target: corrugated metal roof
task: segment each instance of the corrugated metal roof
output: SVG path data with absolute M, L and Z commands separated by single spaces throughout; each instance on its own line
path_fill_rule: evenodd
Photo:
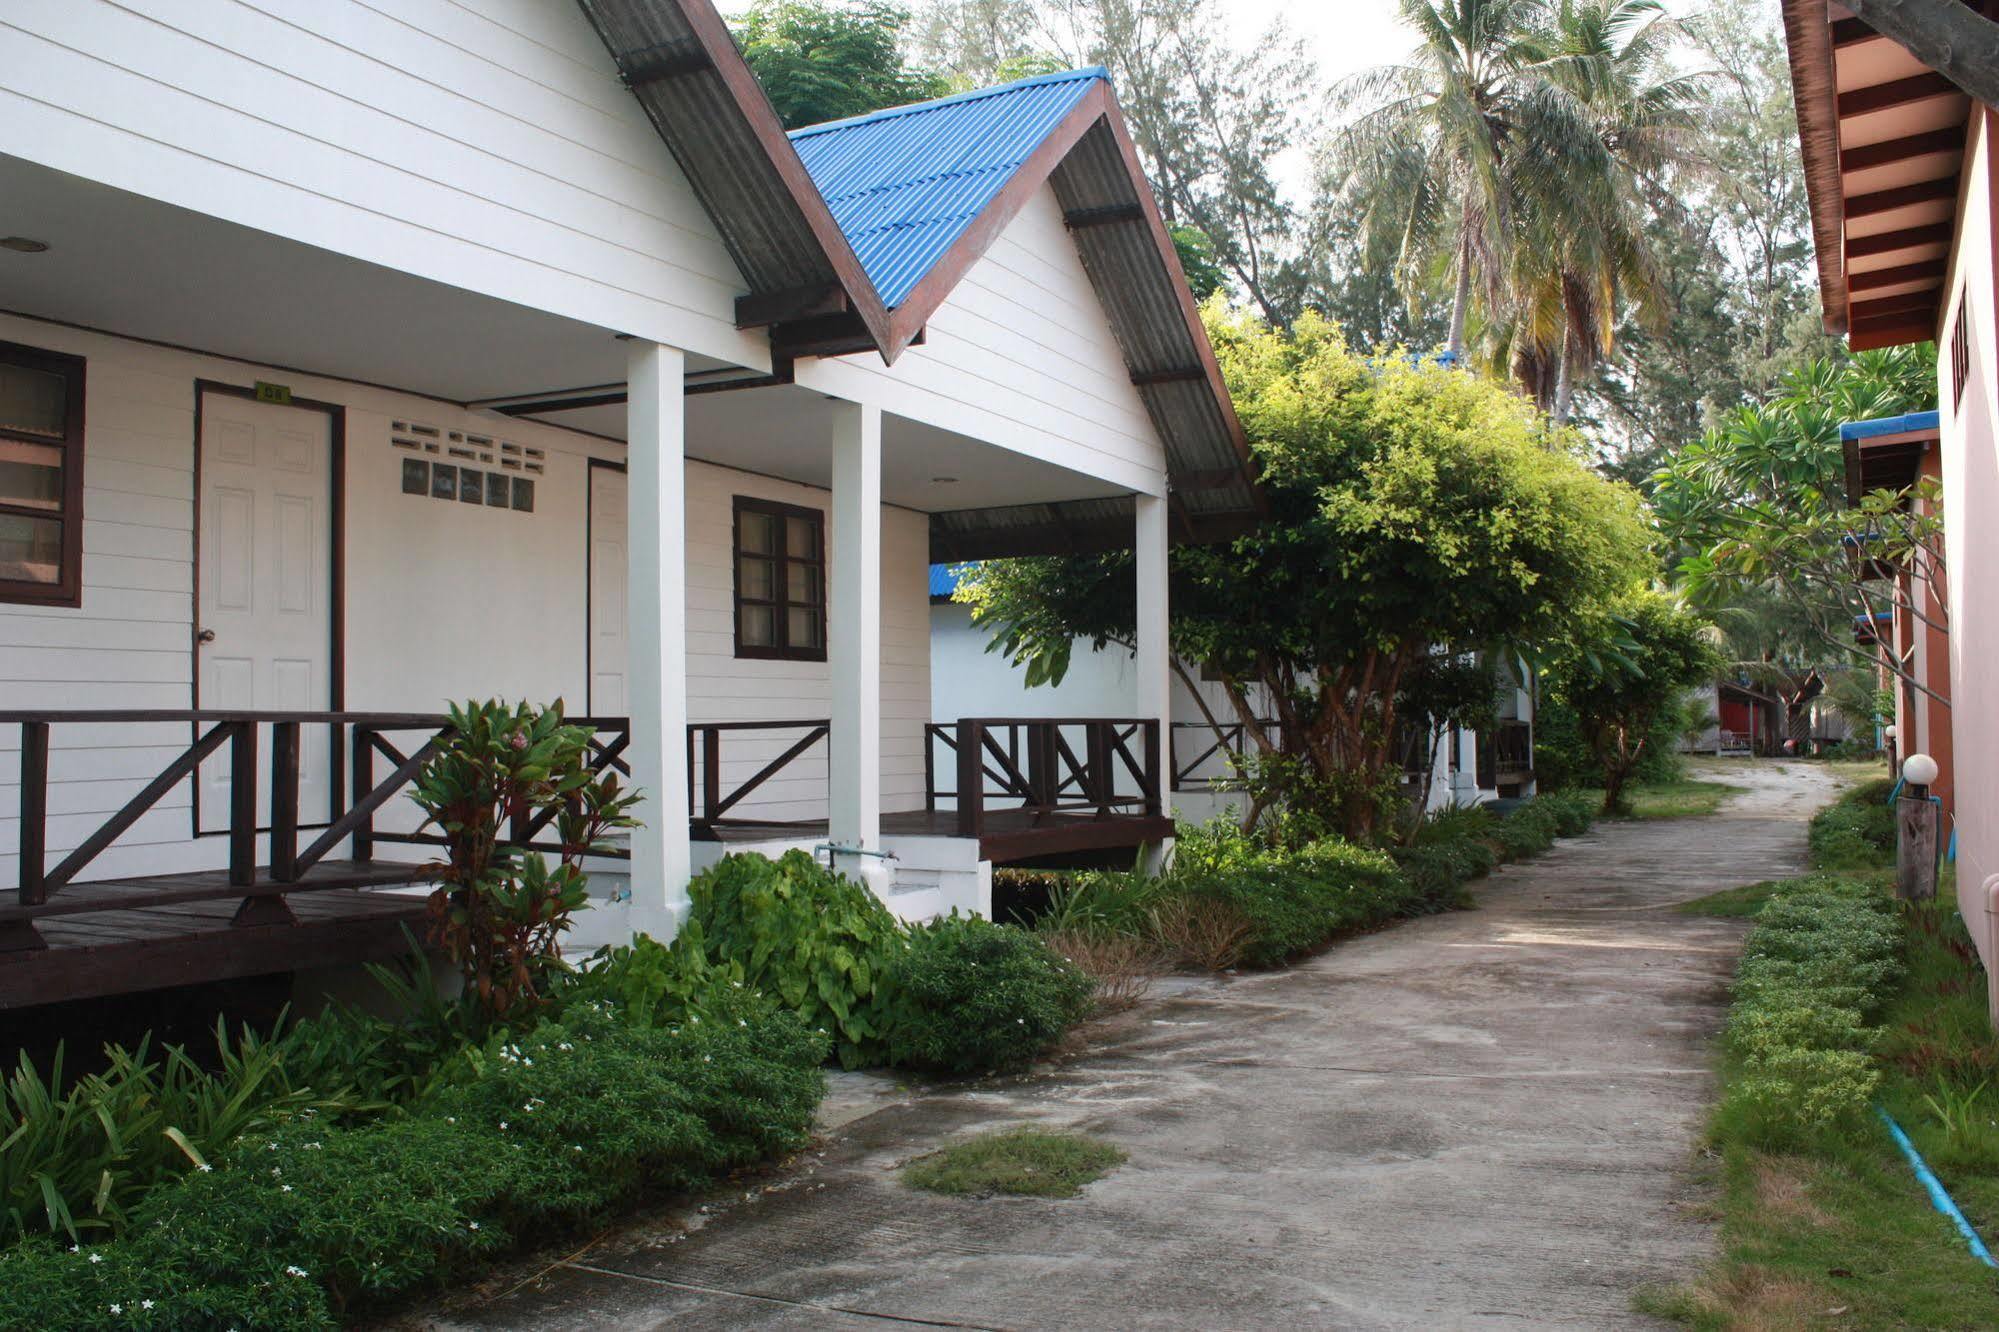
M 1869 420 L 1843 423 L 1840 428 L 1841 440 L 1858 440 L 1887 435 L 1910 434 L 1922 432 L 1937 432 L 1940 428 L 1940 411 L 1932 410 Z
M 929 594 L 932 598 L 949 597 L 955 593 L 960 581 L 955 564 L 938 563 L 929 565 Z
M 886 307 L 898 307 L 1001 189 L 1106 72 L 1094 67 L 1049 75 L 794 131 L 789 136 Z

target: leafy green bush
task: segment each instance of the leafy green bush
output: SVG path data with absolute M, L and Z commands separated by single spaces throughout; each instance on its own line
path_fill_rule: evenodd
M 775 999 L 745 985 L 742 965 L 735 960 L 715 961 L 708 955 L 698 923 L 689 920 L 667 946 L 646 935 L 638 935 L 631 944 L 598 950 L 554 992 L 557 1014 L 581 1003 L 612 1006 L 624 1022 L 644 1028 L 674 1026 L 695 1018 L 714 1020 L 723 1011 L 737 1011 L 746 1004 L 759 1017 L 778 1011 Z
M 1552 807 L 1529 800 L 1519 805 L 1494 824 L 1491 837 L 1502 859 L 1508 861 L 1522 859 L 1540 854 L 1551 847 L 1558 834 L 1558 817 Z
M 1466 838 L 1454 841 L 1422 843 L 1390 849 L 1390 853 L 1419 900 L 1428 910 L 1436 911 L 1470 902 L 1465 884 L 1488 874 L 1498 863 L 1500 857 L 1486 838 Z
M 1894 807 L 1886 802 L 1893 783 L 1884 780 L 1864 783 L 1847 790 L 1837 802 L 1821 809 L 1812 818 L 1807 836 L 1813 867 L 1823 870 L 1867 869 L 1887 865 L 1893 862 L 1897 838 Z
M 1529 806 L 1547 811 L 1552 816 L 1556 835 L 1564 838 L 1584 835 L 1593 826 L 1596 810 L 1595 802 L 1577 792 L 1557 792 L 1539 793 L 1528 802 Z
M 759 855 L 730 855 L 691 881 L 692 911 L 688 925 L 711 965 L 740 968 L 743 984 L 768 994 L 811 1026 L 831 1033 L 842 1065 L 851 1068 L 882 1061 L 889 999 L 884 983 L 888 965 L 906 944 L 901 926 L 870 890 L 824 867 L 803 851 L 792 851 L 775 861 Z
M 1070 935 L 1099 936 L 1107 934 L 1145 936 L 1153 909 L 1168 891 L 1164 879 L 1136 870 L 1119 871 L 1091 871 L 1069 875 L 1051 885 L 1047 908 L 1034 923 L 1037 930 Z M 1186 829 L 1181 829 L 1183 847 Z
M 153 1192 L 136 1208 L 129 1237 L 94 1248 L 33 1241 L 0 1252 L 0 1328 L 179 1328 L 193 1326 L 334 1327 L 362 1306 L 430 1286 L 516 1241 L 588 1219 L 644 1188 L 685 1188 L 805 1142 L 823 1086 L 824 1041 L 789 1015 L 638 1030 L 584 1003 L 564 1021 L 474 1051 L 468 1077 L 424 1097 L 406 1115 L 352 1128 L 299 1116 L 283 1127 L 242 1135 L 206 1169 L 191 1171 Z
M 1089 1011 L 1093 986 L 1089 978 L 1028 931 L 954 914 L 911 929 L 908 946 L 890 964 L 890 988 L 896 997 L 888 1041 L 893 1063 L 953 1073 L 982 1073 L 1022 1069 Z
M 1860 888 L 1820 880 L 1771 900 L 1757 913 L 1738 971 L 1725 1044 L 1739 1071 L 1730 1081 L 1718 1118 L 1733 1136 L 1764 1147 L 1790 1146 L 1817 1132 L 1859 1124 L 1879 1084 L 1879 1071 L 1870 1054 L 1879 1034 L 1872 1023 L 1899 977 L 1901 928 L 1889 900 Z
M 1272 967 L 1341 933 L 1407 914 L 1421 905 L 1416 892 L 1386 854 L 1329 838 L 1294 849 L 1272 846 L 1224 819 L 1181 829 L 1167 890 L 1228 903 L 1244 916 L 1251 931 L 1242 948 L 1242 962 L 1255 967 Z
M 445 860 L 428 867 L 439 886 L 431 895 L 428 911 L 433 938 L 458 965 L 484 1016 L 516 1019 L 537 1007 L 548 978 L 562 972 L 559 938 L 588 900 L 582 862 L 612 829 L 636 826 L 630 811 L 641 795 L 621 788 L 616 771 L 595 774 L 589 766 L 591 727 L 564 725 L 561 702 L 545 709 L 489 701 L 449 707 L 450 726 L 416 776 L 410 796 L 445 841 Z M 543 854 L 505 842 L 507 825 L 540 817 L 552 821 L 560 853 L 553 869 Z
M 169 1046 L 155 1059 L 143 1040 L 136 1049 L 106 1046 L 107 1070 L 87 1075 L 66 1089 L 60 1048 L 46 1079 L 24 1052 L 0 1099 L 0 1243 L 40 1231 L 59 1232 L 72 1241 L 123 1230 L 130 1210 L 151 1188 L 202 1166 L 240 1134 L 269 1128 L 303 1112 L 352 1110 L 358 1101 L 343 1083 L 321 1092 L 288 1075 L 285 1039 L 263 1039 L 246 1027 L 232 1042 L 223 1024 L 217 1023 L 215 1072 L 206 1070 L 180 1046 Z

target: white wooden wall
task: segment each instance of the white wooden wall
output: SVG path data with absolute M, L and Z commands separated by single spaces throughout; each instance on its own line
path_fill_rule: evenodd
M 0 151 L 141 194 L 438 281 L 749 365 L 768 365 L 766 345 L 733 327 L 733 299 L 744 287 L 715 229 L 576 4 L 536 0 L 10 0 L 0 8 Z
M 870 356 L 801 364 L 798 382 L 837 394 L 879 401 L 887 411 L 992 442 L 1146 494 L 1163 489 L 1164 453 L 1050 188 L 1044 184 L 929 321 L 926 343 L 905 351 L 891 369 Z
M 350 710 L 437 712 L 448 699 L 495 696 L 586 705 L 586 515 L 588 459 L 622 455 L 619 446 L 551 427 L 464 411 L 449 404 L 0 315 L 0 339 L 82 356 L 87 360 L 84 601 L 77 611 L 0 604 L 0 706 L 11 708 L 177 709 L 190 707 L 193 598 L 194 404 L 197 378 L 245 386 L 260 378 L 288 384 L 297 396 L 346 406 L 348 478 L 346 704 Z M 828 491 L 699 462 L 688 463 L 690 713 L 696 721 L 819 718 L 828 715 L 829 679 L 826 664 L 736 660 L 731 632 L 731 500 L 737 493 L 830 510 Z M 923 805 L 921 729 L 930 709 L 926 516 L 888 507 L 883 515 L 883 807 L 892 811 Z M 88 835 L 190 741 L 185 726 L 54 729 L 49 864 Z M 532 516 L 400 494 L 401 452 L 387 442 L 393 419 L 484 433 L 545 451 Z M 173 792 L 91 868 L 98 877 L 219 865 L 220 841 L 190 844 L 186 788 Z M 771 818 L 824 818 L 824 758 L 817 755 L 735 813 Z M 18 841 L 18 728 L 0 726 L 0 882 L 14 882 Z M 741 781 L 790 741 L 778 736 L 725 742 L 725 781 Z M 398 801 L 382 824 L 414 823 Z

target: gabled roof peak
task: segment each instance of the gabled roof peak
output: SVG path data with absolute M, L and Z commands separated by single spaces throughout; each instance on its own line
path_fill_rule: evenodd
M 939 98 L 881 109 L 858 116 L 820 123 L 789 131 L 789 137 L 795 142 L 818 134 L 984 100 L 1039 86 L 1066 83 L 1085 83 L 1096 80 L 1109 81 L 1108 71 L 1103 66 L 1088 66 L 1027 77 L 1006 83 L 977 88 Z

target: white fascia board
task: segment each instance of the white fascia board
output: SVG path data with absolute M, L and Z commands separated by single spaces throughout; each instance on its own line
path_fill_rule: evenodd
M 361 261 L 767 373 L 772 368 L 768 340 L 762 333 L 734 328 L 733 310 L 709 312 L 654 299 L 351 202 L 255 173 L 240 166 L 84 118 L 11 90 L 0 89 L 0 124 L 8 128 L 0 149 L 47 167 Z
M 1081 445 L 1077 441 L 925 389 L 897 375 L 901 366 L 884 367 L 872 362 L 873 353 L 861 353 L 851 360 L 825 357 L 798 362 L 794 380 L 799 386 L 846 401 L 876 405 L 884 412 L 941 429 L 1098 479 L 1137 494 L 1164 496 L 1168 490 L 1166 473 Z

